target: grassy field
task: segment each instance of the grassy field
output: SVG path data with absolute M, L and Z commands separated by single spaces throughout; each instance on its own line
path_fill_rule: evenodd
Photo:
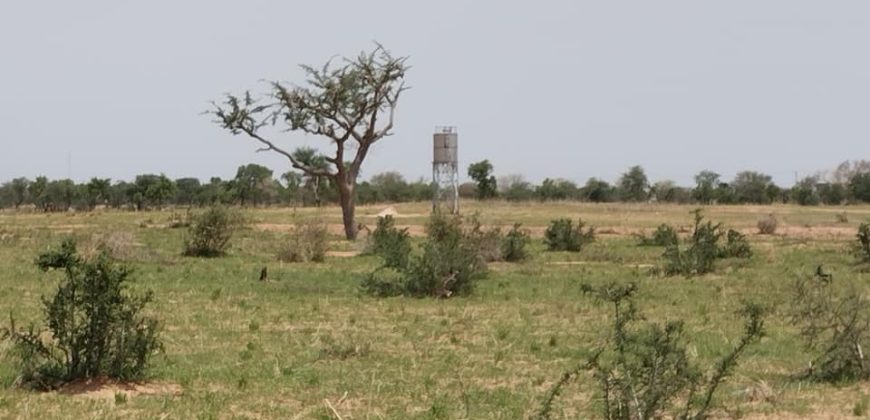
M 358 294 L 360 276 L 378 264 L 372 256 L 346 257 L 362 246 L 339 241 L 339 209 L 270 209 L 246 211 L 249 226 L 237 233 L 229 257 L 210 260 L 181 257 L 184 230 L 167 228 L 172 212 L 98 212 L 82 214 L 0 213 L 0 308 L 5 321 L 9 313 L 21 322 L 40 318 L 40 297 L 53 291 L 58 275 L 39 272 L 33 264 L 35 256 L 69 235 L 86 244 L 96 236 L 124 232 L 129 240 L 129 264 L 135 268 L 135 289 L 153 289 L 156 299 L 149 310 L 162 321 L 166 352 L 155 359 L 147 389 L 155 392 L 116 399 L 115 392 L 69 393 L 33 393 L 10 386 L 16 374 L 8 360 L 0 361 L 0 418 L 193 418 L 308 419 L 428 418 L 525 419 L 538 410 L 543 395 L 562 373 L 582 363 L 608 332 L 610 311 L 581 294 L 580 283 L 601 284 L 611 281 L 636 281 L 641 287 L 638 304 L 650 320 L 685 319 L 694 360 L 708 365 L 730 349 L 743 327 L 735 312 L 746 298 L 774 306 L 766 338 L 750 349 L 720 394 L 717 418 L 854 418 L 855 407 L 870 398 L 868 384 L 833 387 L 790 380 L 811 358 L 782 316 L 792 280 L 824 263 L 839 281 L 854 281 L 868 294 L 868 277 L 846 250 L 860 222 L 870 221 L 870 207 L 727 206 L 706 208 L 706 216 L 747 233 L 756 254 L 749 260 L 722 262 L 716 274 L 693 278 L 649 276 L 649 267 L 660 262 L 661 248 L 637 247 L 631 233 L 652 229 L 662 222 L 689 228 L 691 206 L 557 203 L 549 204 L 467 203 L 464 212 L 480 212 L 484 224 L 507 226 L 519 221 L 535 233 L 532 260 L 521 264 L 495 264 L 472 297 L 443 300 L 399 298 L 375 299 Z M 280 264 L 274 256 L 296 220 L 315 216 L 333 224 L 335 254 L 324 263 Z M 559 217 L 582 218 L 600 229 L 599 240 L 579 254 L 545 252 L 539 236 L 550 219 Z M 556 409 L 566 418 L 591 418 L 594 383 L 588 376 L 569 386 Z M 427 217 L 427 203 L 395 205 L 399 222 L 419 235 Z M 772 212 L 781 221 L 778 236 L 756 236 L 756 221 Z M 383 206 L 358 208 L 360 219 L 370 227 Z M 270 282 L 256 281 L 262 267 L 269 266 Z M 836 215 L 845 211 L 849 222 L 839 222 Z

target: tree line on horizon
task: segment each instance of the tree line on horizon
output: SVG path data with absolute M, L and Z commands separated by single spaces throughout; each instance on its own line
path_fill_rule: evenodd
M 613 184 L 593 176 L 583 186 L 566 179 L 545 179 L 539 184 L 528 183 L 522 175 L 493 176 L 493 164 L 485 160 L 468 166 L 468 174 L 472 181 L 460 185 L 460 197 L 467 199 L 500 199 L 508 201 L 554 201 L 563 200 L 593 202 L 658 202 L 692 204 L 754 204 L 793 203 L 801 205 L 838 205 L 850 203 L 870 203 L 870 161 L 845 162 L 829 173 L 806 177 L 790 188 L 777 186 L 770 175 L 754 171 L 742 171 L 729 181 L 723 180 L 719 174 L 707 170 L 696 173 L 694 187 L 679 186 L 669 179 L 650 183 L 642 166 L 632 166 Z M 5 209 L 26 207 L 46 212 L 93 209 L 103 207 L 138 211 L 173 206 L 203 207 L 216 204 L 250 206 L 290 206 L 309 207 L 338 203 L 338 190 L 331 179 L 290 171 L 275 177 L 272 169 L 256 164 L 239 166 L 235 178 L 224 180 L 215 176 L 206 183 L 194 178 L 171 179 L 162 174 L 142 174 L 129 181 L 94 178 L 82 184 L 68 179 L 50 180 L 42 176 L 32 180 L 22 177 L 0 184 L 0 207 Z M 422 178 L 409 182 L 400 173 L 391 171 L 378 174 L 359 184 L 355 192 L 358 204 L 369 204 L 429 201 L 433 194 L 433 185 Z

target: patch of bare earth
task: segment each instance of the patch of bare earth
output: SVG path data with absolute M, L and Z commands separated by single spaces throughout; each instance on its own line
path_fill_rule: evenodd
M 362 253 L 359 251 L 327 251 L 325 255 L 329 257 L 346 258 L 352 258 L 360 255 Z
M 177 396 L 183 393 L 182 387 L 176 384 L 164 383 L 121 382 L 106 378 L 93 378 L 70 382 L 57 391 L 59 394 L 94 399 L 114 399 L 116 395 L 123 394 L 128 397 L 141 396 Z

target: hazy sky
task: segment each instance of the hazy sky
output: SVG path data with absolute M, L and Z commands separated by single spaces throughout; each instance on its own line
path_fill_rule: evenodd
M 200 113 L 225 92 L 265 91 L 261 79 L 300 80 L 299 63 L 320 64 L 334 55 L 353 55 L 378 41 L 398 55 L 411 56 L 407 82 L 413 87 L 400 102 L 394 136 L 376 145 L 364 169 L 364 177 L 395 169 L 411 179 L 431 173 L 431 134 L 436 125 L 458 125 L 462 165 L 488 157 L 499 175 L 521 173 L 536 182 L 545 177 L 563 177 L 582 182 L 593 175 L 613 181 L 630 165 L 642 164 L 651 180 L 669 178 L 688 185 L 700 169 L 712 169 L 729 178 L 742 169 L 757 169 L 771 174 L 779 184 L 791 185 L 796 170 L 801 176 L 870 155 L 870 6 L 866 0 L 590 1 L 482 2 L 462 1 L 228 1 L 224 0 L 74 1 L 5 0 L 0 5 L 0 181 L 20 176 L 72 177 L 78 181 L 94 176 L 128 179 L 139 173 L 165 173 L 171 177 L 232 177 L 239 165 L 256 161 L 282 173 L 290 166 L 276 155 L 256 153 L 253 141 L 224 132 Z M 289 134 L 283 144 L 317 141 Z

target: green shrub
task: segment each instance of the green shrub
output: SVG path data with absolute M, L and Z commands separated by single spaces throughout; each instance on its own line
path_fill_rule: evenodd
M 639 241 L 639 246 L 670 246 L 678 244 L 679 240 L 676 230 L 672 226 L 665 224 L 661 224 L 656 229 L 650 238 L 643 234 L 635 234 Z
M 700 210 L 694 212 L 695 218 L 694 231 L 685 250 L 678 244 L 667 247 L 663 255 L 664 262 L 660 270 L 666 275 L 682 275 L 686 276 L 701 275 L 714 271 L 716 259 L 725 258 L 749 258 L 753 253 L 744 235 L 734 230 L 723 231 L 722 223 L 715 224 L 705 220 Z M 720 242 L 724 236 L 727 242 L 720 246 Z
M 856 237 L 856 242 L 854 246 L 854 253 L 864 262 L 870 262 L 870 224 L 866 223 L 862 223 L 859 227 Z
M 775 234 L 778 226 L 778 221 L 774 215 L 770 213 L 766 218 L 762 219 L 757 222 L 757 226 L 759 234 L 764 235 L 771 235 Z
M 564 219 L 552 220 L 550 225 L 545 232 L 545 237 L 544 242 L 549 251 L 562 251 L 577 252 L 581 251 L 584 246 L 595 240 L 595 227 L 590 227 L 584 232 L 585 223 L 580 219 L 575 227 L 570 219 Z
M 824 273 L 820 265 L 814 275 L 800 278 L 795 282 L 790 311 L 790 323 L 800 328 L 800 335 L 804 340 L 807 350 L 817 354 L 810 366 L 801 376 L 806 379 L 823 382 L 837 383 L 850 381 L 870 379 L 870 367 L 865 359 L 863 348 L 870 340 L 870 304 L 862 294 L 859 288 L 850 285 L 839 290 L 835 289 L 832 275 Z
M 848 223 L 849 221 L 848 214 L 844 211 L 845 212 L 837 213 L 835 216 L 837 223 Z
M 121 380 L 136 380 L 143 376 L 152 355 L 162 347 L 158 337 L 158 321 L 140 314 L 152 298 L 152 294 L 134 295 L 127 291 L 127 282 L 131 271 L 124 266 L 116 264 L 105 252 L 88 261 L 78 255 L 75 243 L 68 239 L 56 250 L 40 255 L 36 263 L 44 271 L 55 269 L 62 270 L 65 276 L 51 299 L 43 298 L 46 331 L 32 325 L 26 329 L 17 329 L 13 319 L 11 327 L 3 332 L 12 341 L 11 351 L 20 363 L 20 384 L 39 389 L 51 389 L 71 380 L 104 376 Z
M 395 269 L 399 269 L 407 266 L 412 249 L 411 239 L 407 228 L 399 229 L 395 226 L 395 221 L 393 217 L 388 215 L 384 217 L 378 218 L 377 226 L 370 237 L 369 252 L 384 259 L 384 266 Z
M 293 231 L 289 236 L 289 241 L 278 251 L 278 259 L 283 262 L 292 263 L 315 262 L 324 262 L 329 244 L 329 236 L 327 227 L 324 223 L 313 220 L 308 220 L 301 223 L 296 223 Z
M 467 238 L 477 250 L 477 254 L 483 263 L 502 261 L 503 257 L 501 247 L 504 237 L 499 228 L 494 228 L 487 230 L 483 228 L 478 215 L 476 214 L 470 217 L 467 222 L 471 226 L 467 231 Z
M 417 297 L 434 297 L 443 298 L 469 294 L 473 291 L 475 282 L 486 275 L 486 264 L 480 253 L 480 246 L 474 226 L 470 229 L 464 229 L 462 218 L 458 216 L 449 216 L 435 212 L 427 225 L 427 238 L 420 253 L 411 257 L 407 265 L 403 267 L 390 267 L 382 266 L 365 277 L 360 286 L 362 292 L 376 296 L 392 296 L 403 295 Z
M 741 233 L 732 229 L 728 229 L 726 236 L 726 243 L 721 250 L 721 258 L 751 258 L 752 254 L 751 248 L 745 236 Z
M 192 218 L 188 230 L 185 245 L 184 255 L 209 258 L 218 257 L 225 255 L 235 228 L 239 222 L 239 216 L 224 206 L 212 206 L 203 213 Z
M 429 239 L 423 246 L 421 255 L 413 257 L 406 272 L 404 291 L 407 295 L 418 297 L 430 296 L 443 298 L 470 294 L 473 290 L 475 281 L 482 278 L 486 270 L 485 260 L 481 258 L 479 245 L 474 239 L 470 231 L 463 230 L 461 217 L 444 215 L 436 211 L 431 218 L 427 228 Z
M 504 237 L 501 244 L 501 253 L 504 260 L 510 262 L 515 262 L 522 261 L 528 258 L 528 252 L 526 248 L 530 241 L 530 237 L 529 233 L 521 228 L 521 224 L 517 223 L 513 227 Z
M 594 294 L 598 300 L 605 302 L 614 309 L 612 332 L 604 346 L 596 350 L 586 363 L 564 374 L 548 392 L 538 416 L 542 419 L 550 419 L 554 404 L 571 380 L 588 369 L 598 385 L 597 399 L 601 417 L 606 419 L 625 420 L 665 418 L 686 419 L 705 419 L 711 406 L 713 398 L 722 382 L 734 371 L 740 357 L 748 346 L 758 341 L 764 334 L 763 310 L 755 304 L 746 304 L 740 314 L 745 318 L 744 333 L 735 347 L 706 374 L 689 360 L 683 321 L 674 321 L 661 325 L 651 323 L 641 326 L 633 325 L 643 320 L 632 300 L 638 288 L 633 284 L 623 285 L 611 284 L 597 289 L 586 286 L 584 292 Z

